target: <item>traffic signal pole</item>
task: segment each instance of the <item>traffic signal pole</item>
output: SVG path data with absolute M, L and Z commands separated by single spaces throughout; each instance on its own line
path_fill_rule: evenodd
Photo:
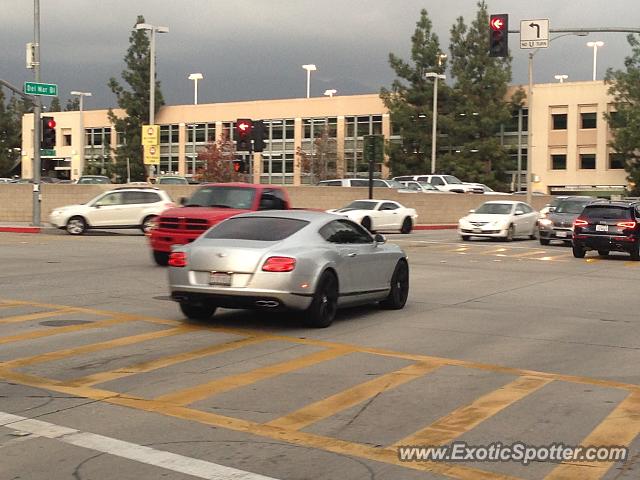
M 33 116 L 34 120 L 33 153 L 33 184 L 32 207 L 32 226 L 41 226 L 41 161 L 40 150 L 41 128 L 41 100 L 39 96 L 35 95 L 34 100 Z M 35 82 L 40 83 L 40 9 L 39 0 L 34 0 L 34 70 Z

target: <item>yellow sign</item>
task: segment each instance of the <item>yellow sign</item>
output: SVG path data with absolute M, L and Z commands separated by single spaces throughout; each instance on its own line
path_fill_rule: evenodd
M 142 133 L 141 137 L 142 141 L 142 145 L 148 146 L 155 145 L 155 146 L 159 145 L 159 125 L 142 125 Z
M 160 148 L 156 145 L 144 146 L 144 164 L 149 165 L 160 165 Z

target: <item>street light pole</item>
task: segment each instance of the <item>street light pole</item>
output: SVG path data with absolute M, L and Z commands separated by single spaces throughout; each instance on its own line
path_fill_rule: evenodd
M 437 139 L 437 108 L 438 86 L 438 79 L 446 80 L 446 75 L 440 74 L 433 72 L 429 72 L 425 74 L 426 78 L 434 78 L 434 83 L 432 123 L 432 134 L 431 167 L 431 173 L 434 174 L 436 173 L 436 161 Z
M 314 64 L 306 64 L 301 67 L 307 71 L 306 93 L 306 98 L 310 98 L 310 79 L 311 71 L 316 71 L 317 69 L 316 65 Z
M 32 222 L 33 226 L 40 226 L 41 222 L 41 194 L 40 190 L 41 178 L 41 160 L 40 151 L 41 129 L 41 100 L 39 96 L 34 95 L 33 114 L 34 118 L 33 153 L 33 167 Z M 34 0 L 34 75 L 36 84 L 40 82 L 40 7 L 39 0 Z
M 155 66 L 156 61 L 155 46 L 155 33 L 168 33 L 169 31 L 168 27 L 156 26 L 145 23 L 136 24 L 135 28 L 138 30 L 150 30 L 150 91 L 149 120 L 149 125 L 155 125 Z M 149 169 L 148 176 L 151 177 L 153 172 L 153 165 L 149 165 Z
M 83 98 L 92 96 L 92 92 L 71 91 L 70 94 L 74 95 L 79 97 L 79 130 L 80 134 L 79 139 L 79 175 L 83 174 L 85 163 L 85 149 L 84 144 L 85 134 L 84 130 L 83 107 Z
M 593 71 L 592 80 L 596 82 L 597 62 L 597 55 L 598 47 L 602 47 L 605 43 L 601 41 L 591 41 L 586 43 L 586 45 L 593 48 Z
M 554 78 L 560 82 L 558 83 L 563 83 L 564 81 L 564 80 L 568 79 L 568 75 L 564 74 L 556 74 L 558 75 L 554 75 Z

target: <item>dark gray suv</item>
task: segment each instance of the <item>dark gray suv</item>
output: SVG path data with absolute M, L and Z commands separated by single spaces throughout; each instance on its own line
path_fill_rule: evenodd
M 585 196 L 569 196 L 559 201 L 555 207 L 551 207 L 545 218 L 541 218 L 538 222 L 539 228 L 539 241 L 541 245 L 549 245 L 551 240 L 559 240 L 571 245 L 574 220 L 580 215 L 586 206 L 598 200 L 597 198 Z

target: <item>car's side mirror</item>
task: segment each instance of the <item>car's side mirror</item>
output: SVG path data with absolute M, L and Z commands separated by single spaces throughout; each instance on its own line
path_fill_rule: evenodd
M 550 206 L 548 210 L 549 213 L 555 212 L 556 208 L 557 207 Z
M 378 233 L 379 234 L 375 234 L 374 239 L 375 243 L 383 244 L 386 243 L 386 239 L 383 235 Z
M 182 206 L 186 205 L 187 201 L 187 197 L 180 197 L 179 202 L 180 205 Z
M 518 215 L 523 215 L 524 213 L 524 211 L 520 210 L 516 210 L 515 213 L 515 215 L 520 216 Z

